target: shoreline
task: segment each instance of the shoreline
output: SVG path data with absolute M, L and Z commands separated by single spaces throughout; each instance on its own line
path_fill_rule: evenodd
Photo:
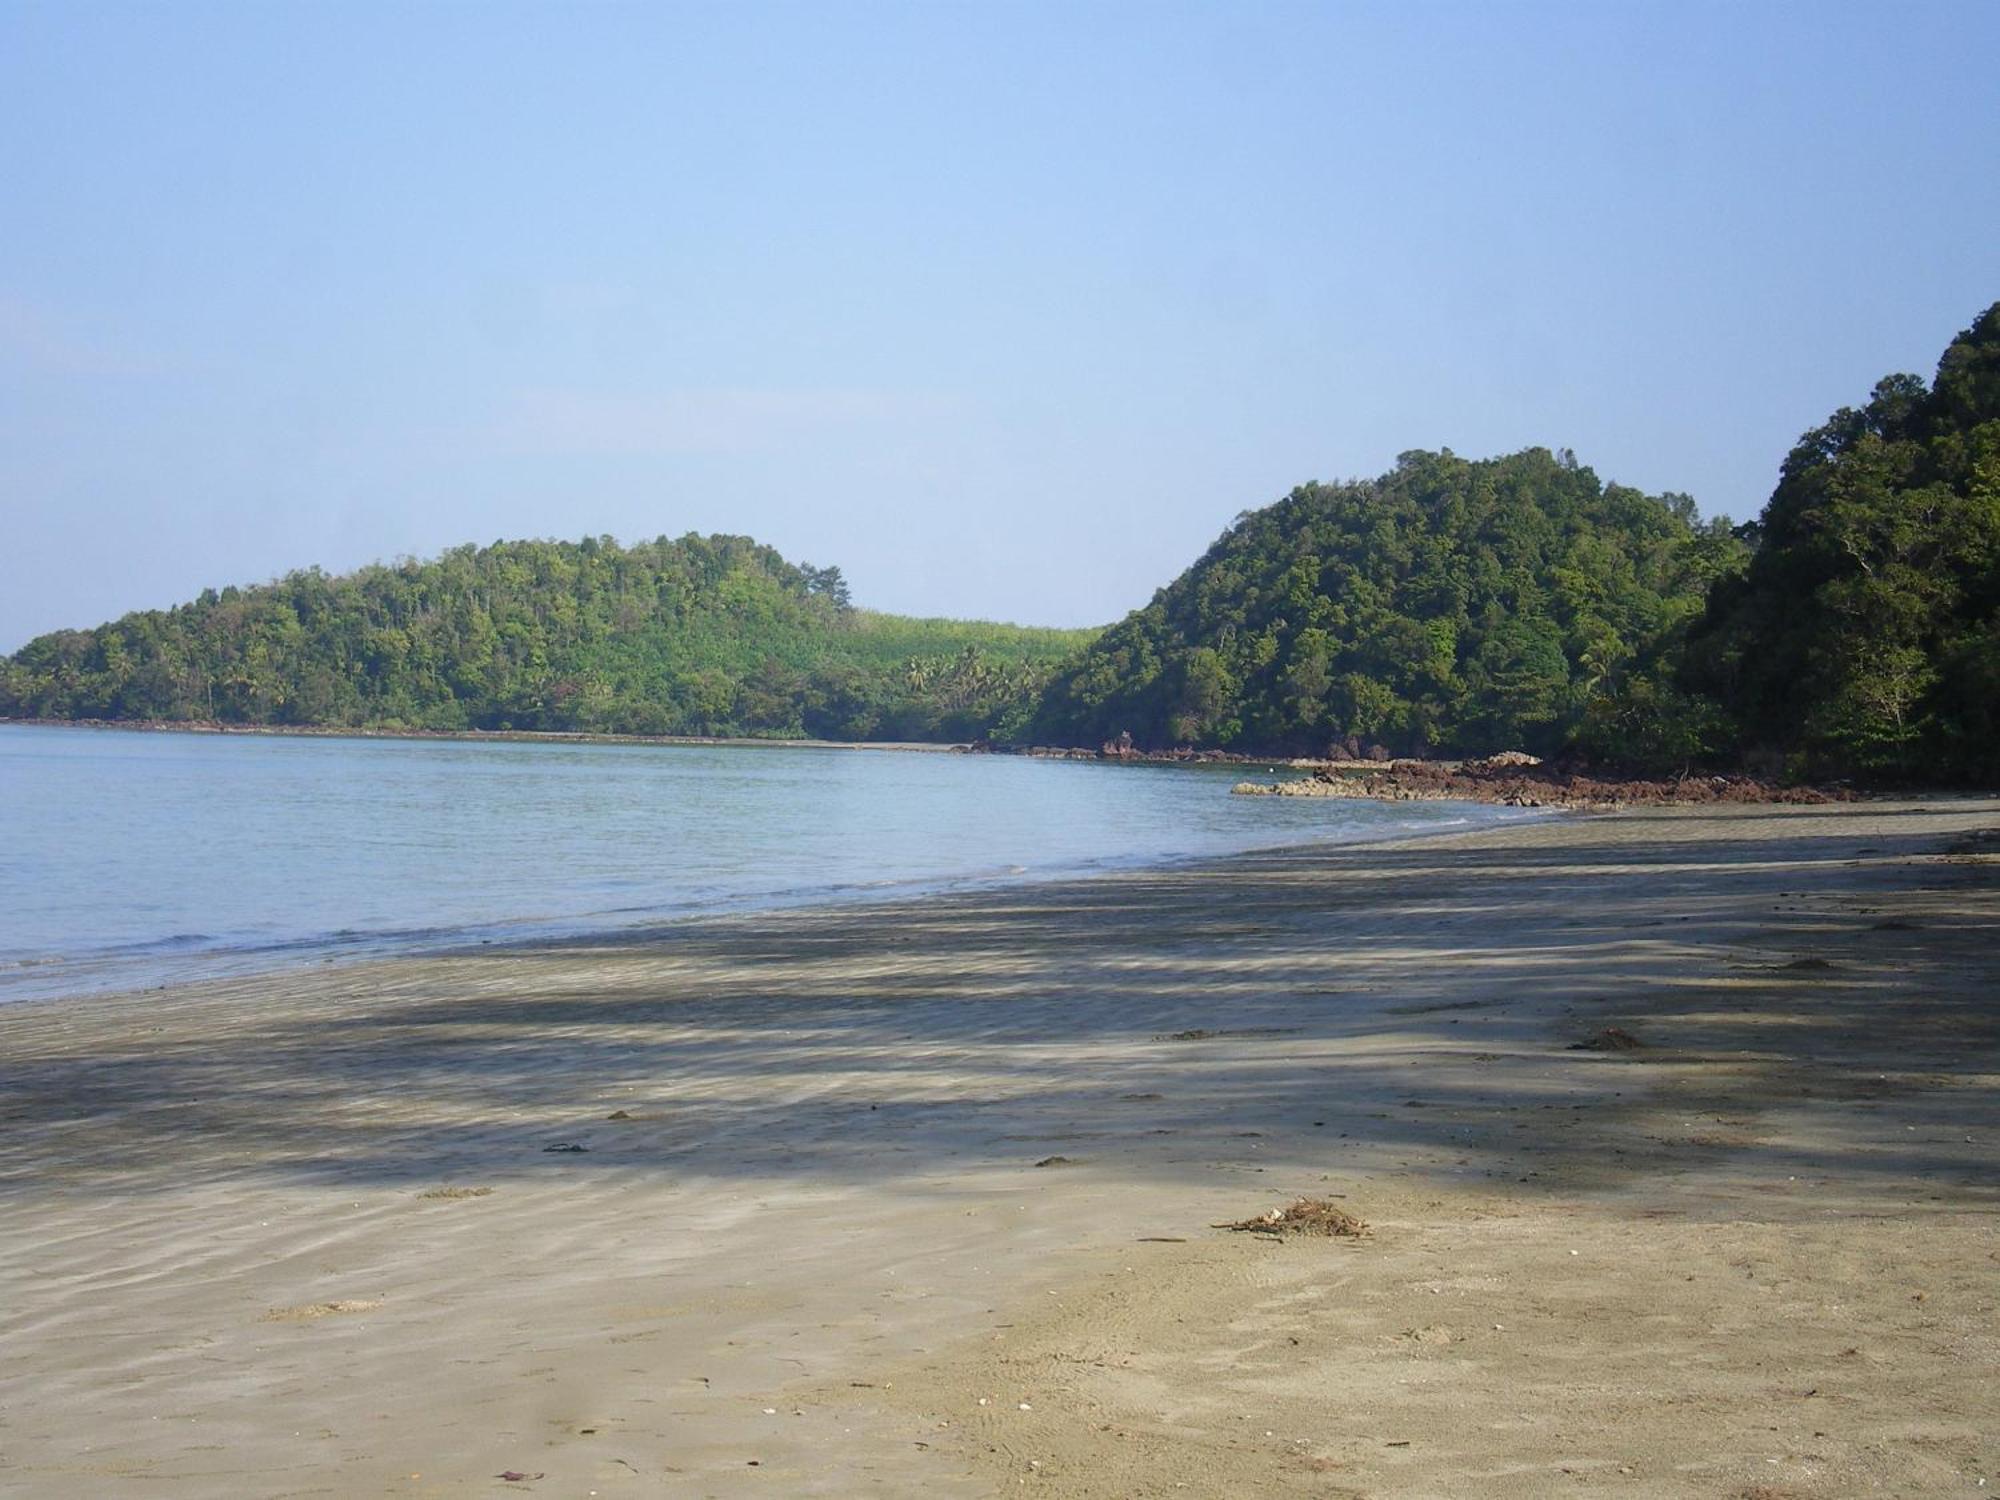
M 189 1497 L 257 1492 L 485 1496 L 504 1472 L 544 1476 L 546 1492 L 985 1496 L 1368 1495 L 1830 1496 L 1971 1488 L 2000 1458 L 1991 1264 L 2000 1212 L 2000 1023 L 1989 1005 L 2000 900 L 2000 799 L 1674 809 L 1518 821 L 1386 844 L 1262 850 L 1199 866 L 900 901 L 710 917 L 650 941 L 405 959 L 169 991 L 139 1013 L 106 997 L 1 1011 L 0 1490 Z M 1364 1240 L 1287 1242 L 1211 1228 L 1306 1194 L 1334 1198 L 1372 1226 Z
M 9 718 L 0 715 L 0 727 L 88 729 L 113 732 L 377 740 L 661 745 L 670 746 L 894 751 L 916 753 L 961 754 L 1132 765 L 1260 765 L 1304 770 L 1343 766 L 1350 762 L 1284 754 L 1262 754 L 1218 749 L 1143 751 L 1106 746 L 1098 748 L 1025 745 L 996 746 L 982 741 L 891 741 L 735 736 L 654 735 L 590 731 L 438 729 L 240 724 L 217 721 L 163 721 Z M 1390 760 L 1383 766 L 1406 766 L 1425 762 Z
M 384 729 L 329 726 L 255 725 L 194 721 L 52 720 L 0 717 L 0 727 L 62 728 L 112 732 L 258 737 L 471 742 L 475 743 L 614 744 L 746 748 L 799 748 L 819 750 L 877 750 L 919 753 L 958 753 L 965 749 L 964 742 L 869 741 L 617 734 L 585 731 Z
M 1446 801 L 1603 812 L 1625 807 L 1746 802 L 1799 804 L 1934 795 L 1980 795 L 1981 789 L 1966 787 L 1888 787 L 1864 790 L 1767 782 L 1743 773 L 1686 774 L 1665 779 L 1606 768 L 1597 773 L 1558 768 L 1514 751 L 1482 758 L 1322 757 L 1190 747 L 1147 751 L 1110 741 L 1098 748 L 960 741 L 877 741 L 737 736 L 650 735 L 591 731 L 424 729 L 296 725 L 259 725 L 193 721 L 57 720 L 0 717 L 0 727 L 248 737 L 479 743 L 512 743 L 866 751 L 964 755 L 1157 767 L 1260 767 L 1313 773 L 1304 778 L 1273 784 L 1242 782 L 1234 790 L 1243 795 L 1338 797 L 1391 803 Z
M 1306 855 L 1337 849 L 1358 849 L 1461 835 L 1466 828 L 1454 824 L 1370 832 L 1354 839 L 1324 838 L 1230 851 L 1092 861 L 1092 865 L 838 885 L 804 890 L 752 893 L 683 909 L 664 908 L 619 924 L 602 923 L 603 912 L 576 918 L 511 917 L 413 937 L 393 933 L 359 934 L 339 942 L 306 937 L 254 949 L 221 949 L 189 958 L 172 967 L 195 968 L 207 960 L 209 972 L 173 975 L 137 983 L 116 982 L 57 992 L 10 995 L 0 985 L 0 1015 L 15 1007 L 65 1005 L 87 1000 L 140 1002 L 186 990 L 348 970 L 365 965 L 587 949 L 610 949 L 668 942 L 694 925 L 794 912 L 826 912 L 861 917 L 884 905 L 984 897 L 1015 889 L 1088 882 L 1137 873 L 1191 871 L 1225 878 L 1233 862 L 1262 855 Z M 1550 808 L 1520 810 L 1529 817 L 1493 816 L 1485 826 L 1582 815 L 1602 809 Z M 103 954 L 77 958 L 20 960 L 15 973 L 105 962 Z M 1493 804 L 1465 802 L 1466 809 L 1491 809 Z

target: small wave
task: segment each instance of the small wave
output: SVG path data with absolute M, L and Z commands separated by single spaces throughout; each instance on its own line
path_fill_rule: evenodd
M 311 933 L 235 945 L 231 951 L 257 954 L 385 945 L 399 946 L 450 939 L 477 928 L 470 925 L 434 925 L 364 929 L 343 928 L 324 933 Z
M 210 933 L 186 932 L 110 945 L 92 951 L 84 956 L 116 956 L 156 954 L 194 950 L 219 944 L 223 941 Z

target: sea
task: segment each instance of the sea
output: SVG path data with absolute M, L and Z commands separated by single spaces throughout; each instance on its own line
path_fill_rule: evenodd
M 0 724 L 0 1003 L 149 988 L 309 964 L 612 932 L 721 911 L 902 896 L 1191 861 L 1266 847 L 1404 837 L 1523 814 L 1467 804 L 1231 797 L 1234 782 L 1290 775 L 1274 767 L 1115 764 L 1002 756 L 794 746 L 536 742 L 147 732 Z

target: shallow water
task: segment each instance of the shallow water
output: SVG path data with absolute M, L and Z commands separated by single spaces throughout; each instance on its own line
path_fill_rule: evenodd
M 1476 806 L 1229 797 L 1246 768 L 1129 766 L 998 757 L 789 748 L 219 736 L 0 725 L 0 1001 L 138 987 L 338 958 L 613 929 L 708 911 L 1067 875 L 1312 841 L 1375 839 L 1508 815 Z

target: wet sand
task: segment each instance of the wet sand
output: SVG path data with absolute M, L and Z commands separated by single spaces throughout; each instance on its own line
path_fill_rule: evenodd
M 611 943 L 418 959 L 0 1011 L 0 1495 L 806 1495 L 1823 1496 L 1979 1493 L 2000 1485 L 2000 841 L 2000 800 L 1648 810 L 922 901 L 734 916 Z M 1281 1241 L 1209 1228 L 1306 1194 L 1334 1199 L 1372 1225 L 1363 1240 Z

